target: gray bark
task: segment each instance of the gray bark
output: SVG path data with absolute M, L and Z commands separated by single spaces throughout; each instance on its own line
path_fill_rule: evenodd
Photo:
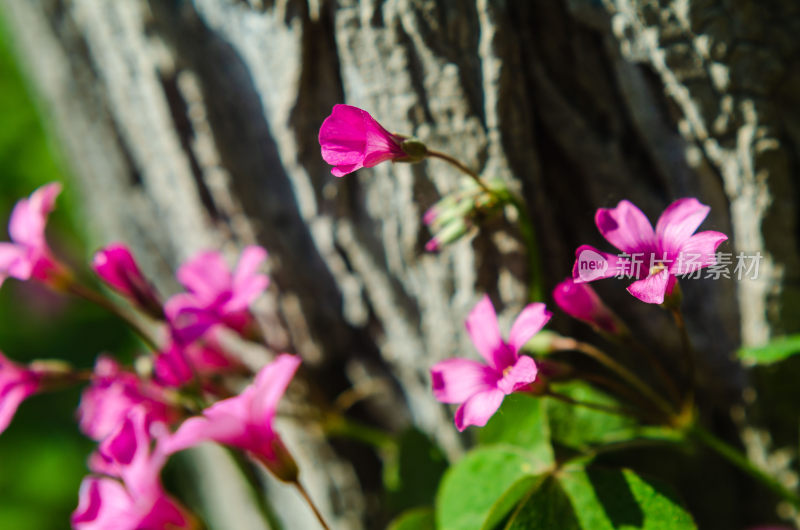
M 730 251 L 763 254 L 759 280 L 683 282 L 695 343 L 704 354 L 709 399 L 726 404 L 743 382 L 729 355 L 740 342 L 757 343 L 795 326 L 798 313 L 798 155 L 800 148 L 799 6 L 791 0 L 677 0 L 461 1 L 451 0 L 330 1 L 4 0 L 5 11 L 23 62 L 85 197 L 88 223 L 98 244 L 114 239 L 129 241 L 164 290 L 175 290 L 170 271 L 201 248 L 223 248 L 233 259 L 241 246 L 257 242 L 268 248 L 274 286 L 260 308 L 271 348 L 300 352 L 310 367 L 306 383 L 328 401 L 349 386 L 378 378 L 386 387 L 362 412 L 382 428 L 399 429 L 411 421 L 434 437 L 454 457 L 463 449 L 448 412 L 431 398 L 427 370 L 436 360 L 472 352 L 461 322 L 481 293 L 488 292 L 501 308 L 505 325 L 525 301 L 526 264 L 516 232 L 502 221 L 435 256 L 421 250 L 428 235 L 419 218 L 426 208 L 458 184 L 459 174 L 437 160 L 418 165 L 386 164 L 336 180 L 318 154 L 317 128 L 334 103 L 343 101 L 367 109 L 390 130 L 411 134 L 464 160 L 484 175 L 504 178 L 526 198 L 540 236 L 544 286 L 551 287 L 570 273 L 575 246 L 588 242 L 607 249 L 591 221 L 595 209 L 628 197 L 653 219 L 674 198 L 696 195 L 713 210 L 703 227 L 731 234 Z M 359 528 L 371 519 L 363 491 L 370 489 L 370 461 L 347 460 L 314 429 L 288 425 L 290 447 L 297 447 L 304 480 L 338 528 Z M 634 304 L 616 281 L 598 285 L 602 294 L 655 343 L 675 344 L 667 319 L 655 308 Z M 307 512 L 291 493 L 272 483 L 287 528 L 311 528 Z M 572 332 L 569 322 L 556 320 L 555 327 Z

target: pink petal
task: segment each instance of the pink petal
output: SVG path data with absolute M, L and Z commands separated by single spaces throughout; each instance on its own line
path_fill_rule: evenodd
M 190 291 L 196 295 L 202 304 L 210 304 L 216 301 L 220 294 L 231 290 L 232 278 L 229 267 L 220 252 L 210 251 L 197 254 L 179 268 L 176 275 L 179 282 Z
M 13 418 L 20 404 L 26 399 L 35 393 L 35 385 L 31 384 L 19 383 L 5 389 L 0 396 L 0 433 L 4 432 Z
M 15 243 L 33 247 L 41 247 L 45 245 L 44 233 L 48 215 L 54 209 L 56 197 L 60 194 L 62 187 L 60 183 L 54 182 L 43 186 L 34 191 L 28 199 L 20 199 L 12 212 L 9 223 L 9 235 Z
M 463 431 L 466 427 L 471 425 L 480 426 L 485 426 L 488 421 L 491 417 L 499 408 L 504 398 L 505 394 L 500 389 L 491 389 L 474 395 L 458 408 L 455 415 L 455 425 L 459 431 Z
M 513 324 L 510 333 L 508 342 L 514 352 L 519 352 L 522 347 L 547 323 L 552 316 L 552 313 L 548 311 L 543 303 L 534 303 L 525 307 Z
M 666 208 L 658 220 L 656 228 L 656 234 L 660 247 L 660 251 L 669 255 L 674 254 L 698 228 L 710 211 L 710 207 L 702 204 L 696 198 L 685 198 L 674 201 Z
M 214 441 L 224 444 L 238 445 L 246 436 L 246 427 L 240 418 L 229 416 L 217 415 L 213 421 L 203 417 L 194 417 L 185 421 L 172 436 L 166 439 L 163 445 L 163 449 L 166 454 L 171 454 L 208 441 Z
M 629 201 L 623 200 L 618 203 L 617 208 L 609 209 L 602 208 L 597 211 L 595 218 L 596 225 L 603 236 L 614 246 L 624 252 L 630 254 L 653 251 L 655 244 L 655 234 L 649 221 L 643 212 Z
M 577 283 L 587 282 L 619 276 L 622 271 L 624 276 L 631 276 L 636 271 L 631 271 L 631 263 L 629 259 L 625 258 L 621 258 L 615 255 L 599 251 L 594 247 L 590 245 L 582 245 L 576 249 L 576 259 L 573 269 L 572 278 Z
M 79 492 L 79 505 L 73 513 L 71 519 L 72 527 L 77 530 L 110 530 L 122 520 L 131 521 L 135 516 L 133 500 L 120 482 L 111 478 L 87 477 L 82 481 Z
M 431 368 L 432 387 L 434 396 L 438 401 L 445 403 L 463 403 L 474 394 L 497 387 L 498 373 L 488 366 L 477 361 L 458 358 L 453 358 L 438 363 Z
M 332 174 L 337 177 L 342 177 L 346 175 L 363 167 L 365 167 L 361 163 L 357 164 L 341 164 L 333 168 L 331 171 Z
M 331 115 L 324 120 L 321 126 L 318 139 L 320 144 L 323 159 L 331 165 L 362 165 L 367 142 L 366 133 L 366 121 L 364 117 L 367 113 L 361 109 L 348 105 L 338 104 L 333 107 Z
M 257 423 L 271 421 L 279 401 L 285 392 L 295 373 L 302 361 L 298 355 L 282 354 L 259 371 L 256 377 L 253 387 L 254 395 L 252 405 L 252 420 Z
M 716 250 L 721 243 L 728 239 L 726 235 L 720 232 L 712 231 L 703 231 L 692 236 L 681 245 L 677 256 L 670 265 L 670 273 L 680 275 L 690 273 L 705 267 L 716 264 Z
M 503 377 L 497 384 L 497 388 L 508 394 L 525 387 L 536 380 L 538 369 L 534 359 L 526 355 L 521 355 L 511 369 Z
M 479 353 L 482 355 L 489 365 L 495 367 L 495 357 L 497 353 L 505 348 L 505 344 L 501 337 L 497 317 L 493 306 L 488 296 L 484 295 L 469 314 L 465 322 L 466 329 Z
M 10 243 L 4 242 L 0 242 L 0 275 L 5 276 L 10 276 L 22 280 L 26 280 L 30 278 L 33 270 L 33 263 L 28 257 L 28 252 L 24 247 Z
M 235 291 L 240 284 L 248 282 L 249 279 L 255 276 L 259 276 L 258 270 L 267 258 L 269 253 L 263 248 L 254 244 L 243 249 L 235 271 L 233 275 L 233 286 Z
M 615 333 L 619 331 L 615 316 L 599 297 L 595 290 L 589 285 L 585 283 L 579 283 L 567 278 L 555 287 L 552 294 L 557 305 L 566 313 L 572 317 L 586 322 L 610 333 Z
M 665 295 L 668 289 L 670 281 L 670 273 L 666 269 L 659 272 L 648 276 L 631 284 L 627 289 L 632 295 L 644 302 L 654 304 L 659 304 L 663 303 Z

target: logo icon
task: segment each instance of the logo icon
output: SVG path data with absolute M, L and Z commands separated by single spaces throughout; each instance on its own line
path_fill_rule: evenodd
M 600 254 L 592 250 L 586 249 L 579 253 L 577 263 L 579 276 L 581 280 L 587 282 L 603 277 L 603 275 L 610 265 L 605 258 Z

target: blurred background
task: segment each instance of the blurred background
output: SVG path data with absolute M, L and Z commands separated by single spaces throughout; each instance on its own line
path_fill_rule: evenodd
M 677 197 L 696 196 L 713 211 L 702 227 L 731 235 L 723 250 L 765 256 L 757 281 L 685 281 L 687 320 L 705 381 L 699 397 L 705 419 L 721 434 L 767 460 L 773 450 L 798 448 L 796 359 L 749 373 L 734 358 L 739 346 L 757 346 L 800 329 L 800 4 L 795 0 L 633 0 L 515 1 L 225 0 L 1 0 L 0 70 L 0 219 L 4 222 L 14 202 L 45 182 L 62 179 L 66 185 L 51 223 L 50 241 L 76 264 L 85 264 L 94 247 L 116 239 L 128 243 L 162 292 L 175 292 L 174 269 L 200 249 L 220 249 L 232 259 L 245 244 L 262 244 L 270 253 L 271 288 L 260 305 L 271 346 L 303 355 L 307 379 L 329 405 L 351 386 L 378 388 L 347 414 L 416 448 L 407 470 L 386 472 L 385 454 L 352 440 L 328 439 L 301 421 L 286 426 L 311 491 L 340 529 L 381 528 L 399 509 L 429 503 L 445 458 L 455 462 L 473 442 L 472 433 L 456 434 L 451 412 L 431 397 L 428 369 L 439 360 L 474 351 L 463 329 L 463 318 L 484 292 L 496 303 L 503 328 L 526 302 L 529 263 L 515 226 L 499 218 L 438 254 L 423 252 L 430 233 L 421 221 L 423 211 L 459 186 L 460 174 L 439 161 L 380 165 L 337 180 L 320 157 L 317 133 L 334 104 L 344 102 L 366 109 L 391 131 L 414 135 L 521 193 L 538 228 L 543 300 L 552 306 L 550 290 L 570 273 L 576 246 L 587 243 L 607 249 L 593 222 L 594 211 L 628 198 L 653 219 Z M 0 528 L 62 528 L 75 503 L 90 446 L 71 422 L 79 395 L 75 393 L 37 396 L 26 402 L 0 442 Z M 60 356 L 85 367 L 104 349 L 129 355 L 137 345 L 124 329 L 100 311 L 9 280 L 0 292 L 0 350 L 15 360 Z M 640 465 L 675 482 L 703 528 L 726 530 L 774 517 L 772 501 L 726 465 L 700 477 L 689 459 L 674 467 L 670 456 L 646 454 Z M 618 281 L 597 285 L 602 297 L 660 352 L 674 350 L 680 345 L 667 314 L 633 302 Z M 224 497 L 230 478 L 218 473 L 219 454 L 202 453 L 192 463 L 196 500 L 220 521 L 248 508 Z M 306 528 L 305 509 L 277 483 L 268 492 L 284 508 L 286 528 Z M 550 327 L 582 338 L 588 331 L 559 314 Z M 407 497 L 387 501 L 387 492 L 404 484 Z M 766 406 L 755 412 L 756 395 Z
M 78 486 L 87 472 L 86 459 L 94 444 L 79 433 L 74 417 L 79 400 L 79 388 L 65 392 L 37 395 L 23 403 L 9 428 L 0 437 L 0 528 L 29 529 L 65 528 L 70 515 L 77 505 Z M 0 184 L 0 214 L 4 241 L 7 235 L 5 223 L 15 202 L 43 184 L 54 181 L 64 181 L 65 189 L 48 226 L 57 251 L 71 257 L 74 263 L 85 264 L 90 252 L 85 239 L 85 222 L 74 186 L 70 186 L 69 173 L 52 142 L 45 134 L 40 115 L 11 51 L 4 19 L 0 21 Z M 91 367 L 98 352 L 109 350 L 128 354 L 136 344 L 126 328 L 104 311 L 89 304 L 56 295 L 32 282 L 23 283 L 7 280 L 0 291 L 0 350 L 9 358 L 23 363 L 34 359 L 61 358 L 81 367 Z

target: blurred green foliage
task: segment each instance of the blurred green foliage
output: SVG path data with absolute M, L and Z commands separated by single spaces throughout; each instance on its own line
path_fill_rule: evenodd
M 35 396 L 23 404 L 7 431 L 0 436 L 0 527 L 18 530 L 60 528 L 68 527 L 69 515 L 77 504 L 79 483 L 86 473 L 86 458 L 94 445 L 80 434 L 74 420 L 81 389 L 76 388 L 65 392 Z M 6 29 L 0 20 L 0 181 L 0 225 L 5 227 L 10 211 L 18 198 L 26 196 L 39 185 L 56 180 L 64 181 L 65 189 L 48 226 L 48 238 L 57 253 L 66 255 L 70 263 L 86 262 L 88 252 L 82 242 L 75 190 L 64 177 L 63 167 L 51 148 L 36 109 L 15 61 Z M 53 294 L 35 285 L 7 280 L 0 291 L 0 348 L 9 358 L 22 362 L 37 358 L 61 358 L 80 366 L 91 366 L 98 352 L 130 350 L 132 338 L 125 328 L 100 309 Z M 2 228 L 0 239 L 5 240 L 8 233 Z

